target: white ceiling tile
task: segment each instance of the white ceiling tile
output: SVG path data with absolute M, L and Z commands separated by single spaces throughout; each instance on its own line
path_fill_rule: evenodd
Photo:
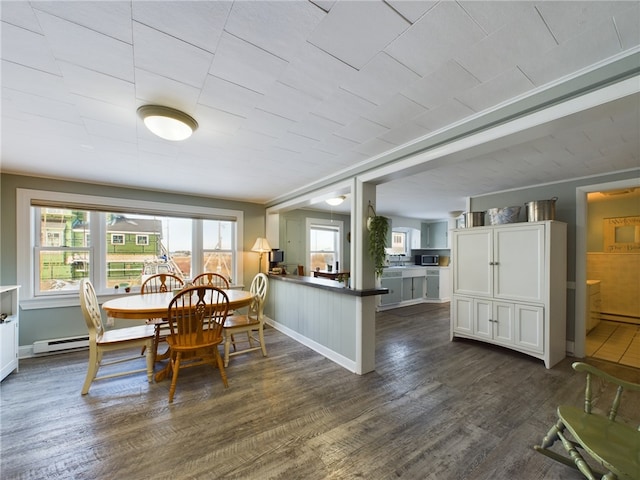
M 363 115 L 366 118 L 385 127 L 390 128 L 407 120 L 415 117 L 425 112 L 427 110 L 422 106 L 400 94 L 397 94 L 388 101 Z
M 418 125 L 413 119 L 399 125 L 386 133 L 379 136 L 379 138 L 395 145 L 403 145 L 413 141 L 422 137 L 430 132 L 430 130 L 421 125 Z
M 209 131 L 214 132 L 218 132 L 222 134 L 231 135 L 238 131 L 246 119 L 243 117 L 209 107 L 202 105 L 197 105 L 194 117 L 198 122 L 199 127 L 196 133 L 199 136 L 205 136 Z M 216 139 L 216 135 L 212 135 L 211 139 Z
M 336 0 L 310 0 L 310 2 L 316 5 L 320 8 L 326 12 L 329 12 L 330 10 L 336 2 Z
M 294 123 L 294 121 L 262 110 L 255 110 L 243 125 L 243 128 L 258 133 L 274 137 L 280 137 L 286 133 L 288 128 L 290 128 Z
M 70 22 L 109 36 L 127 43 L 132 44 L 131 15 L 131 2 L 123 1 L 96 2 L 90 1 L 61 1 L 47 1 L 31 2 L 35 10 L 48 13 L 59 18 L 64 18 Z
M 31 5 L 34 2 L 16 1 L 8 1 L 2 3 L 0 10 L 0 17 L 3 22 L 37 33 L 42 34 L 42 31 Z
M 557 45 L 554 39 L 538 14 L 534 9 L 529 9 L 526 14 L 520 15 L 517 21 L 509 23 L 457 55 L 456 59 L 464 68 L 481 81 L 486 81 L 497 76 L 529 58 L 533 55 L 548 51 Z
M 88 133 L 93 137 L 99 137 L 136 144 L 137 136 L 137 132 L 135 128 L 132 129 L 129 124 L 106 122 L 89 118 L 85 118 L 84 123 Z M 141 121 L 139 128 L 145 128 Z
M 263 93 L 273 86 L 288 62 L 242 39 L 224 32 L 222 36 L 209 72 L 213 75 L 255 91 Z
M 394 148 L 396 146 L 379 138 L 373 138 L 356 146 L 353 150 L 356 152 L 358 152 L 370 157 L 382 154 Z
M 535 2 L 523 0 L 513 1 L 481 1 L 474 0 L 470 1 L 462 1 L 458 2 L 461 6 L 488 35 L 506 25 L 517 22 L 520 17 L 534 12 Z
M 373 137 L 377 137 L 385 133 L 389 130 L 388 128 L 364 118 L 359 118 L 337 131 L 336 135 L 361 143 L 364 142 Z
M 259 2 L 234 2 L 231 13 L 225 26 L 225 31 L 273 54 L 285 60 L 293 58 L 297 50 L 326 14 L 323 10 L 309 2 L 287 2 L 266 0 Z
M 158 30 L 213 53 L 215 51 L 231 8 L 232 2 L 212 1 L 170 2 L 166 1 L 138 1 L 133 3 L 133 19 L 154 29 Z
M 474 111 L 454 99 L 446 102 L 436 107 L 413 119 L 415 123 L 431 131 L 437 130 L 459 121 L 474 114 Z
M 442 65 L 442 66 L 427 76 L 400 91 L 406 97 L 427 108 L 433 108 L 446 102 L 457 95 L 476 86 L 480 83 L 478 79 L 472 75 L 455 61 L 451 60 Z
M 20 111 L 26 114 L 73 123 L 81 125 L 82 122 L 74 105 L 70 103 L 49 99 L 49 98 L 20 91 L 3 88 L 2 92 L 3 104 L 3 108 L 16 108 Z
M 62 60 L 100 72 L 114 77 L 133 82 L 133 49 L 131 44 L 59 18 L 49 14 L 40 12 L 38 18 L 43 30 L 47 36 L 48 42 L 56 59 Z M 78 48 L 79 45 L 92 45 L 92 48 Z M 99 52 L 99 62 L 96 62 L 96 52 Z
M 608 19 L 600 23 L 597 28 L 587 30 L 581 35 L 574 37 L 546 52 L 540 52 L 520 62 L 521 69 L 536 86 L 541 86 L 556 79 L 592 65 L 621 51 L 619 40 L 612 21 Z
M 317 115 L 312 113 L 308 113 L 289 129 L 290 132 L 319 141 L 319 140 L 331 133 L 338 131 L 343 124 L 334 121 Z
M 324 138 L 314 149 L 317 150 L 337 155 L 343 152 L 350 150 L 356 146 L 357 142 L 349 139 L 332 134 Z
M 201 89 L 180 82 L 136 67 L 135 72 L 135 91 L 136 97 L 141 103 L 147 103 L 158 104 L 174 108 L 185 111 L 193 111 L 201 94 Z
M 401 14 L 401 15 L 412 23 L 415 23 L 419 18 L 436 5 L 439 1 L 432 1 L 422 0 L 418 1 L 396 0 L 385 0 L 390 6 Z
M 506 101 L 531 89 L 533 86 L 526 76 L 524 76 L 520 70 L 514 68 L 487 82 L 485 82 L 455 97 L 463 104 L 477 112 L 479 112 Z
M 315 147 L 319 144 L 319 140 L 291 132 L 286 132 L 280 136 L 273 146 L 284 148 L 301 153 L 311 148 Z
M 630 2 L 629 8 L 614 15 L 614 21 L 620 36 L 623 50 L 630 49 L 640 44 L 640 2 Z
M 360 69 L 383 48 L 400 35 L 410 24 L 383 2 L 337 2 L 308 39 L 309 42 L 355 68 Z
M 199 101 L 201 104 L 219 109 L 239 116 L 246 117 L 254 110 L 255 105 L 261 101 L 264 95 L 214 76 L 208 75 L 203 88 Z
M 376 105 L 343 89 L 337 89 L 331 96 L 311 110 L 311 113 L 343 125 L 349 124 L 357 118 L 366 114 L 374 109 Z
M 420 76 L 415 73 L 384 52 L 381 52 L 373 58 L 355 75 L 342 82 L 342 88 L 375 104 L 381 104 L 385 102 L 408 85 L 420 79 Z
M 133 27 L 134 39 L 136 46 L 134 50 L 135 66 L 142 69 L 173 79 L 186 84 L 201 88 L 205 80 L 214 55 L 202 49 L 136 22 Z
M 485 34 L 482 30 L 466 13 L 456 2 L 441 2 L 429 11 L 424 16 L 402 35 L 387 46 L 384 50 L 409 68 L 423 76 L 437 69 L 441 64 L 463 52 L 476 42 L 484 38 Z
M 315 98 L 322 99 L 326 97 L 342 84 L 347 83 L 358 73 L 355 69 L 307 42 L 301 47 L 296 56 L 283 71 L 279 79 L 280 82 Z
M 298 120 L 304 117 L 309 111 L 313 111 L 316 106 L 320 102 L 318 98 L 296 89 L 290 87 L 281 83 L 276 82 L 256 105 L 255 107 L 291 120 Z
M 63 77 L 58 74 L 54 74 L 28 67 L 15 63 L 3 60 L 1 68 L 2 76 L 2 87 L 27 92 L 36 95 L 64 102 L 68 102 L 72 101 L 64 81 Z
M 136 106 L 135 97 L 134 84 L 114 77 L 91 70 L 69 63 L 60 61 L 58 64 L 65 78 L 65 82 L 70 92 L 78 95 L 85 96 L 135 110 Z
M 540 2 L 537 7 L 548 26 L 559 43 L 564 43 L 570 39 L 581 35 L 590 30 L 595 30 L 601 27 L 603 20 L 611 20 L 613 15 L 627 9 L 632 2 L 622 1 L 607 1 L 603 2 L 587 1 L 556 2 Z
M 2 22 L 2 27 L 0 33 L 2 59 L 11 62 L 47 72 L 57 75 L 61 75 L 57 66 L 49 45 L 44 36 L 25 29 L 8 24 Z

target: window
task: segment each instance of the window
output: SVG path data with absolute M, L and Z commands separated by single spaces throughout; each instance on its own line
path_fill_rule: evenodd
M 405 254 L 408 252 L 407 247 L 407 236 L 406 232 L 392 231 L 392 244 L 389 253 L 398 255 L 399 254 Z
M 132 211 L 129 200 L 18 189 L 18 279 L 24 291 L 21 301 L 25 308 L 41 308 L 45 306 L 78 305 L 78 287 L 81 279 L 89 277 L 99 295 L 116 293 L 115 287 L 125 284 L 136 289 L 147 275 L 163 271 L 169 271 L 188 279 L 204 271 L 220 272 L 237 283 L 242 283 L 242 255 L 238 255 L 238 245 L 242 245 L 242 229 L 243 213 L 239 211 L 140 201 L 135 202 L 137 211 Z
M 125 236 L 121 234 L 112 234 L 111 237 L 111 244 L 116 245 L 124 245 L 125 243 Z
M 325 271 L 330 264 L 334 269 L 341 261 L 341 242 L 343 225 L 341 221 L 333 221 L 318 219 L 307 219 L 308 244 L 308 255 L 310 272 L 317 269 Z
M 140 245 L 147 246 L 149 245 L 149 236 L 147 235 L 136 235 L 136 245 Z

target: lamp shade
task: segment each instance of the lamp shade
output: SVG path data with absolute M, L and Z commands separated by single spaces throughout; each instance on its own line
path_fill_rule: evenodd
M 337 206 L 343 203 L 343 202 L 346 198 L 344 195 L 336 197 L 327 199 L 326 202 L 328 204 L 332 206 Z
M 264 253 L 269 252 L 272 250 L 266 238 L 260 237 L 258 237 L 256 241 L 251 250 L 255 252 Z
M 191 117 L 185 113 L 169 107 L 154 105 L 146 105 L 138 108 L 137 112 L 147 128 L 156 135 L 164 139 L 174 141 L 180 141 L 189 138 L 198 127 L 198 123 Z

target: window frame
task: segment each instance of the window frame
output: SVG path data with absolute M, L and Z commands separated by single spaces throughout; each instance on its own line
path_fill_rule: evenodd
M 316 226 L 321 227 L 333 228 L 338 230 L 337 250 L 336 254 L 337 260 L 340 265 L 344 265 L 343 260 L 344 223 L 342 220 L 336 220 L 313 218 L 307 218 L 306 223 L 305 234 L 306 238 L 305 243 L 305 267 L 306 271 L 311 272 L 311 250 L 310 246 L 311 240 L 311 229 Z
M 79 305 L 79 296 L 77 292 L 56 295 L 36 296 L 34 254 L 37 241 L 35 223 L 32 217 L 32 206 L 51 208 L 90 210 L 105 212 L 112 211 L 150 215 L 186 217 L 195 220 L 228 220 L 236 222 L 236 253 L 235 258 L 236 284 L 243 285 L 243 249 L 244 211 L 225 209 L 114 197 L 109 197 L 18 188 L 16 195 L 16 227 L 17 253 L 16 258 L 17 280 L 21 288 L 21 308 L 26 309 L 52 308 Z M 105 277 L 106 265 L 102 265 L 98 259 L 107 249 L 106 225 L 99 224 L 92 230 L 91 235 L 97 235 L 97 242 L 89 247 L 92 249 L 91 266 L 92 278 L 100 279 Z M 95 285 L 100 302 L 116 295 L 111 291 L 98 283 Z M 193 241 L 194 249 L 202 250 L 202 238 L 195 237 Z M 195 231 L 201 222 L 192 222 Z M 195 269 L 201 269 L 198 263 L 191 265 Z M 194 270 L 193 274 L 199 273 Z

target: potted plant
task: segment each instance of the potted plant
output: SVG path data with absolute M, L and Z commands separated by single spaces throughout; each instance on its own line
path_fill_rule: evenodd
M 369 208 L 373 215 L 368 217 L 367 222 L 367 227 L 369 231 L 369 254 L 374 263 L 374 269 L 377 276 L 381 276 L 383 269 L 386 254 L 385 250 L 387 239 L 389 224 L 388 218 L 383 216 L 377 216 L 370 202 L 369 204 Z

